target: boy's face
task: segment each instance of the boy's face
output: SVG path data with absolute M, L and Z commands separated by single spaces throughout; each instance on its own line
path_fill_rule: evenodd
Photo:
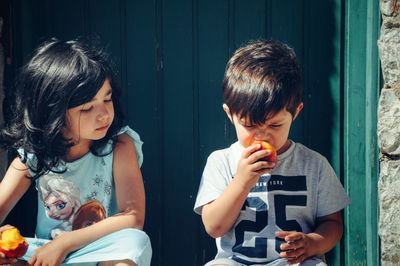
M 243 119 L 239 117 L 235 114 L 231 115 L 229 111 L 229 107 L 224 104 L 223 108 L 231 121 L 234 125 L 239 143 L 244 147 L 248 147 L 256 140 L 260 140 L 268 142 L 275 147 L 279 154 L 283 152 L 287 149 L 289 144 L 288 137 L 291 125 L 293 121 L 297 116 L 303 107 L 303 102 L 297 108 L 294 118 L 291 113 L 284 109 L 280 111 L 273 116 L 267 119 L 263 124 L 257 125 L 251 125 L 248 119 Z

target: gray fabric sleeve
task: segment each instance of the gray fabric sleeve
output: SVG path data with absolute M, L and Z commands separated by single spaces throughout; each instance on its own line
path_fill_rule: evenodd
M 326 158 L 323 158 L 320 170 L 318 189 L 317 202 L 317 217 L 325 216 L 334 213 L 343 209 L 351 203 L 351 202 L 338 178 Z
M 213 153 L 209 156 L 205 167 L 202 176 L 196 200 L 194 210 L 196 213 L 201 215 L 202 207 L 206 204 L 216 199 L 224 192 L 228 185 L 231 178 L 230 175 L 225 157 L 222 151 L 218 151 Z

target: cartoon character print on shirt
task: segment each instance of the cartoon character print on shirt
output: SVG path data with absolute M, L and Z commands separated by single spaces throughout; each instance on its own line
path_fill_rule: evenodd
M 47 216 L 53 219 L 63 221 L 63 222 L 51 230 L 50 236 L 53 240 L 57 236 L 67 231 L 71 231 L 74 214 L 81 204 L 80 199 L 80 191 L 72 182 L 67 180 L 62 175 L 50 175 L 43 175 L 39 180 L 38 190 L 40 198 L 43 202 Z
M 91 200 L 80 206 L 80 208 L 76 211 L 74 219 L 72 226 L 72 230 L 75 230 L 83 228 L 89 226 L 102 220 L 106 218 L 106 212 L 102 204 L 97 200 Z
M 57 236 L 67 231 L 76 230 L 93 224 L 105 218 L 106 218 L 106 212 L 101 202 L 95 199 L 98 193 L 96 190 L 91 191 L 89 195 L 86 195 L 84 204 L 81 204 L 80 199 L 80 190 L 71 181 L 67 180 L 61 175 L 46 175 L 40 178 L 38 189 L 40 198 L 43 202 L 46 212 L 46 214 L 49 218 L 62 221 L 59 225 L 50 231 L 50 238 L 53 239 Z

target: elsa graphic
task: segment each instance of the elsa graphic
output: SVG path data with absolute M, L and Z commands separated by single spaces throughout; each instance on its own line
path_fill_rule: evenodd
M 48 217 L 57 220 L 64 221 L 60 224 L 51 230 L 51 237 L 53 240 L 56 236 L 68 231 L 72 231 L 72 224 L 76 210 L 80 207 L 80 193 L 79 189 L 75 187 L 73 183 L 67 180 L 62 176 L 58 175 L 45 175 L 39 179 L 39 184 L 38 189 L 41 200 L 42 200 Z

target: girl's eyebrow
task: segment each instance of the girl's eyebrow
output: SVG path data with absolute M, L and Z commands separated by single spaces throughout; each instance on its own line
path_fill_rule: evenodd
M 105 97 L 110 95 L 111 93 L 112 95 L 112 88 L 110 88 L 104 96 L 105 96 Z M 88 103 L 95 101 L 97 99 L 96 96 L 92 98 Z

